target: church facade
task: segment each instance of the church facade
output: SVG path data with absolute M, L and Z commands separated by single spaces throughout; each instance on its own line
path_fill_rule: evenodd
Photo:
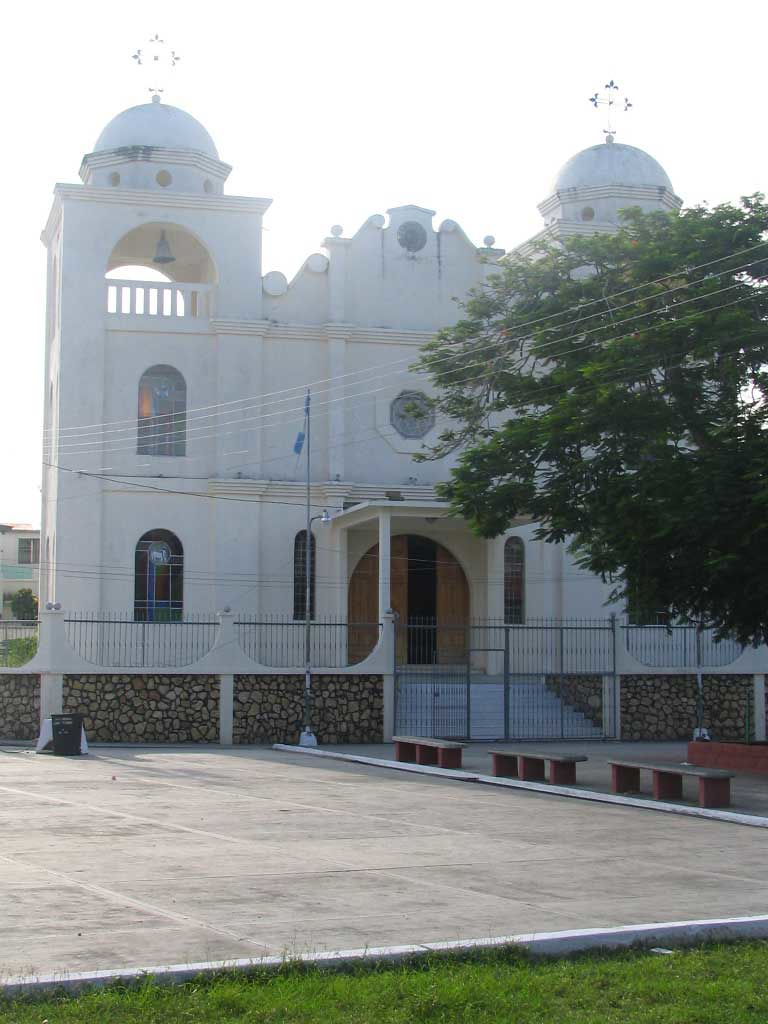
M 504 537 L 483 541 L 435 498 L 434 486 L 448 474 L 451 460 L 416 463 L 413 458 L 441 429 L 426 401 L 430 383 L 411 369 L 421 345 L 460 314 L 455 300 L 483 281 L 505 255 L 490 236 L 478 247 L 452 219 L 436 224 L 433 210 L 406 205 L 372 215 L 349 237 L 336 225 L 291 281 L 262 267 L 262 225 L 271 200 L 226 194 L 229 169 L 205 128 L 187 113 L 157 101 L 126 110 L 109 123 L 81 164 L 81 184 L 59 185 L 43 236 L 48 253 L 45 434 L 40 598 L 72 610 L 129 613 L 135 621 L 165 622 L 224 609 L 257 619 L 304 620 L 308 588 L 312 616 L 366 627 L 349 637 L 351 659 L 361 659 L 370 649 L 381 617 L 392 609 L 402 621 L 525 623 L 539 618 L 607 617 L 607 587 L 573 565 L 564 546 L 536 542 L 533 523 L 520 519 Z M 579 153 L 565 164 L 540 208 L 546 237 L 612 230 L 623 206 L 676 211 L 681 203 L 662 167 L 645 152 L 610 140 Z M 306 453 L 311 455 L 310 587 L 306 588 Z M 298 443 L 308 403 L 312 435 Z M 426 655 L 451 660 L 448 650 Z

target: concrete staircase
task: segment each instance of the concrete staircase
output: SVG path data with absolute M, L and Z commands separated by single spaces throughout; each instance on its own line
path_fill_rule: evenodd
M 461 736 L 466 734 L 467 697 L 466 682 L 449 673 L 445 679 L 425 676 L 415 672 L 400 674 L 396 732 L 406 734 L 445 736 Z M 509 739 L 589 739 L 602 737 L 602 729 L 583 714 L 561 700 L 539 678 L 527 679 L 513 676 L 509 689 Z M 473 740 L 496 740 L 504 738 L 504 682 L 494 677 L 473 677 L 470 686 L 469 703 L 471 728 L 470 735 Z

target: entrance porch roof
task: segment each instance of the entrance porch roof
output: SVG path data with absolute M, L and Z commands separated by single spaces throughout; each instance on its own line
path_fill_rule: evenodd
M 445 502 L 436 500 L 403 500 L 364 501 L 340 512 L 332 513 L 330 518 L 333 525 L 343 529 L 348 529 L 366 522 L 379 519 L 382 513 L 387 512 L 392 518 L 403 517 L 416 517 L 459 520 L 461 518 L 451 514 L 449 506 Z

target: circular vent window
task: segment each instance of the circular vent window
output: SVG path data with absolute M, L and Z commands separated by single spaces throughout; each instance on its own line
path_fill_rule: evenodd
M 417 252 L 424 248 L 427 242 L 427 234 L 423 226 L 416 222 L 410 221 L 402 224 L 398 229 L 397 238 L 399 244 L 409 252 Z
M 432 428 L 435 422 L 435 413 L 427 396 L 421 392 L 407 391 L 400 394 L 392 401 L 390 411 L 390 420 L 392 425 L 402 437 L 416 439 L 424 437 Z

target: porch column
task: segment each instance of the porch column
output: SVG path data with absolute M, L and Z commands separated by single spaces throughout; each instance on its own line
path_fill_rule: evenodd
M 391 607 L 391 590 L 390 579 L 391 557 L 391 514 L 389 510 L 380 510 L 378 514 L 379 535 L 378 554 L 379 561 L 378 566 L 379 584 L 378 607 L 379 622 L 382 622 L 385 614 Z

